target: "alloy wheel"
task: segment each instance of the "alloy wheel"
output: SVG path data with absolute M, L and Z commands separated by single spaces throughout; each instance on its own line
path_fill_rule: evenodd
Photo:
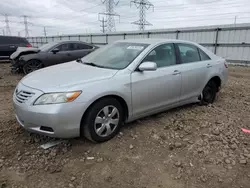
M 41 68 L 42 68 L 42 66 L 40 62 L 36 61 L 32 61 L 28 63 L 25 68 L 26 69 L 25 73 L 26 71 L 26 74 L 30 73 Z
M 101 137 L 106 137 L 110 135 L 114 132 L 117 127 L 119 123 L 119 119 L 120 117 L 118 109 L 114 106 L 109 105 L 111 106 L 106 106 L 99 111 L 95 119 L 94 126 L 96 134 Z

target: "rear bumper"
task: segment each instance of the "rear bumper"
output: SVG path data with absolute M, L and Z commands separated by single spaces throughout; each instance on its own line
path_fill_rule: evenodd
M 228 80 L 228 76 L 229 72 L 228 74 L 228 68 L 224 68 L 222 72 L 221 85 L 220 89 L 224 87 L 225 87 L 226 83 L 227 85 Z

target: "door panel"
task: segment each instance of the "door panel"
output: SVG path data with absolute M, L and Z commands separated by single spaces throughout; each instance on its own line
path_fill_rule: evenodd
M 73 60 L 84 57 L 86 55 L 92 52 L 93 51 L 93 47 L 86 44 L 80 43 L 81 42 L 77 43 L 72 43 L 72 48 L 71 46 L 72 50 L 71 52 L 72 56 L 72 60 Z
M 182 84 L 180 101 L 187 100 L 193 97 L 198 97 L 201 93 L 204 86 L 204 82 L 206 79 L 207 69 L 206 65 L 208 64 L 205 62 L 196 62 L 194 63 L 182 64 L 180 69 L 182 77 Z
M 44 61 L 44 65 L 47 66 L 55 65 L 62 62 L 63 61 L 63 57 L 62 54 L 58 53 L 60 52 L 53 54 L 55 53 L 49 52 L 48 51 L 47 59 L 48 60 Z
M 178 104 L 180 95 L 181 85 L 181 74 L 177 68 L 179 67 L 176 63 L 176 55 L 174 45 L 167 43 L 159 46 L 152 50 L 142 62 L 152 61 L 156 63 L 158 67 L 156 71 L 143 71 L 145 72 L 136 71 L 131 74 L 132 91 L 133 111 L 134 116 L 141 116 L 145 114 L 158 111 L 174 104 Z
M 190 44 L 177 44 L 181 62 L 180 69 L 179 69 L 181 73 L 182 77 L 182 81 L 181 94 L 180 101 L 188 100 L 189 99 L 194 97 L 198 97 L 201 93 L 203 89 L 205 81 L 207 77 L 208 71 L 207 64 L 209 64 L 210 60 L 202 61 L 201 60 L 200 54 L 197 47 Z
M 181 85 L 181 74 L 175 74 L 176 66 L 170 66 L 172 67 L 160 68 L 155 71 L 136 72 L 132 73 L 131 77 L 132 85 L 132 94 L 133 108 L 133 112 L 135 116 L 139 116 L 145 113 L 149 113 L 158 109 L 166 107 L 179 102 L 180 93 Z
M 17 45 L 13 44 L 1 44 L 0 47 L 0 57 L 8 57 L 13 53 L 16 51 L 17 47 Z
M 61 61 L 57 63 L 62 63 L 71 61 L 75 59 L 73 55 L 72 56 L 72 51 L 61 51 L 57 54 L 61 56 L 60 57 Z
M 56 46 L 54 47 L 59 49 L 59 52 L 55 53 L 52 52 L 52 51 L 54 48 L 48 53 L 48 58 L 47 65 L 49 66 L 71 61 L 72 57 L 71 51 L 70 47 L 70 43 L 64 43 L 66 44 L 62 44 L 58 46 Z

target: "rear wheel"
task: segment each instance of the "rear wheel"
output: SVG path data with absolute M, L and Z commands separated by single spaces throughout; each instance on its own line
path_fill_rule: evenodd
M 34 71 L 42 68 L 43 67 L 41 62 L 37 60 L 31 60 L 29 61 L 23 66 L 23 70 L 24 74 L 28 74 Z
M 83 135 L 88 139 L 95 142 L 104 142 L 109 140 L 115 136 L 119 131 L 124 118 L 124 113 L 123 109 L 121 105 L 116 99 L 112 98 L 105 98 L 98 101 L 91 106 L 84 117 L 81 127 L 81 135 Z
M 202 103 L 205 104 L 213 103 L 215 100 L 217 91 L 217 87 L 215 82 L 211 80 L 211 81 L 208 82 L 208 83 L 203 90 L 202 95 Z

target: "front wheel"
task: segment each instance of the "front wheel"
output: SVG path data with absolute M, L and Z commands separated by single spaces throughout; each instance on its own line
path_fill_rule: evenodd
M 83 122 L 81 126 L 81 135 L 83 135 L 88 139 L 95 142 L 104 142 L 109 140 L 115 136 L 119 131 L 124 118 L 124 112 L 120 102 L 113 98 L 104 98 L 94 103 L 87 112 L 84 118 Z
M 42 63 L 40 61 L 36 60 L 31 60 L 29 61 L 23 66 L 23 70 L 24 74 L 28 74 L 34 71 L 42 68 Z
M 202 103 L 205 104 L 213 103 L 215 100 L 217 91 L 217 87 L 214 81 L 209 81 L 208 83 L 203 90 L 202 95 L 203 96 L 202 99 Z

